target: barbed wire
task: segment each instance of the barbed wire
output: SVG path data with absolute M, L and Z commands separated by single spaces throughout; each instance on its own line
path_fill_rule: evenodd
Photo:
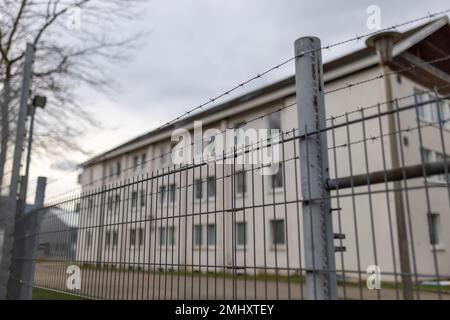
M 348 121 L 346 123 L 334 124 L 330 127 L 322 128 L 311 132 L 303 133 L 302 134 L 299 129 L 293 128 L 280 133 L 281 134 L 276 135 L 249 145 L 242 146 L 239 150 L 243 154 L 237 154 L 238 149 L 236 147 L 233 151 L 226 153 L 225 152 L 218 158 L 213 158 L 206 161 L 202 158 L 202 162 L 193 164 L 193 165 L 183 167 L 181 166 L 175 170 L 176 166 L 174 166 L 174 172 L 169 172 L 170 167 L 167 168 L 168 172 L 164 173 L 164 169 L 163 167 L 161 175 L 166 175 L 175 174 L 179 171 L 183 171 L 195 168 L 195 167 L 204 166 L 222 160 L 226 160 L 231 156 L 236 157 L 241 156 L 247 153 L 254 151 L 256 145 L 256 148 L 260 148 L 261 144 L 266 141 L 271 142 L 274 138 L 290 134 L 292 131 L 293 135 L 292 138 L 286 139 L 284 137 L 282 142 L 278 141 L 275 143 L 284 143 L 294 139 L 300 139 L 317 134 L 324 133 L 330 130 L 334 130 L 340 127 L 346 126 L 379 117 L 385 116 L 394 112 L 396 113 L 410 109 L 414 107 L 420 107 L 440 100 L 440 98 L 436 98 L 431 100 L 399 108 L 393 111 L 383 111 L 378 114 L 365 116 L 359 119 Z M 47 200 L 55 199 L 64 195 L 67 197 L 67 194 L 76 192 L 83 188 L 90 186 L 88 185 L 84 185 L 63 193 L 62 193 L 49 198 Z M 97 190 L 104 189 L 106 185 L 94 188 L 85 192 L 84 194 L 89 194 L 93 190 Z M 154 176 L 154 169 L 152 172 L 152 179 L 157 177 L 161 169 L 156 169 L 157 176 Z M 387 104 L 389 101 L 385 101 L 376 105 L 378 107 L 383 104 Z M 294 103 L 288 105 L 282 108 L 292 107 L 297 104 Z M 362 108 L 357 111 L 362 114 L 365 109 Z M 129 182 L 131 178 L 128 178 L 128 184 L 136 183 L 134 182 Z M 269 144 L 262 147 L 265 148 L 272 146 Z M 399 98 L 392 101 L 398 103 Z M 300 132 L 299 136 L 295 134 L 296 131 Z M 267 114 L 260 116 L 263 117 L 269 115 Z M 100 181 L 106 179 L 104 178 L 97 180 Z M 277 110 L 270 113 L 270 114 L 279 111 Z M 109 184 L 110 185 L 114 185 L 114 182 Z
M 123 173 L 127 171 L 132 170 L 139 167 L 142 167 L 142 163 L 125 168 L 124 169 L 115 174 L 105 176 L 101 178 L 94 180 L 90 183 L 79 186 L 70 190 L 48 198 L 49 200 L 53 198 L 61 196 L 68 193 L 73 193 L 79 191 L 83 188 L 88 188 L 98 183 L 115 176 L 119 176 Z M 400 101 L 416 96 L 415 93 L 396 98 L 393 100 L 388 100 L 364 107 L 357 108 L 357 110 L 345 113 L 341 115 L 331 117 L 327 120 L 334 120 L 351 114 L 358 113 L 362 111 L 369 110 L 380 106 L 395 103 L 396 101 Z M 276 109 L 272 111 L 245 121 L 239 123 L 242 125 L 246 125 L 255 121 L 266 118 L 275 113 L 280 112 L 291 107 L 296 106 L 296 102 L 284 106 Z M 145 165 L 153 161 L 171 154 L 172 150 L 154 157 L 144 162 Z M 450 83 L 446 85 L 443 85 L 427 91 L 424 91 L 424 93 L 430 93 L 441 89 L 450 87 Z M 208 140 L 203 138 L 193 142 L 189 145 L 182 147 L 185 148 L 192 148 L 194 144 L 206 141 Z M 229 127 L 214 135 L 214 137 L 226 133 L 227 130 L 234 129 L 233 127 Z M 61 176 L 48 184 L 58 181 L 74 172 L 71 172 L 62 177 Z M 251 146 L 243 146 L 243 148 L 247 148 Z M 225 156 L 229 156 L 233 153 L 229 153 Z
M 352 145 L 355 145 L 369 141 L 376 141 L 382 138 L 395 135 L 402 133 L 405 133 L 428 127 L 435 127 L 441 123 L 444 125 L 450 123 L 450 117 L 449 119 L 445 119 L 438 121 L 426 122 L 414 127 L 409 126 L 400 130 L 396 130 L 392 132 L 387 132 L 382 135 L 370 136 L 365 139 L 356 140 L 352 142 L 347 142 L 334 146 L 329 147 L 328 150 L 330 150 L 342 148 L 346 148 Z M 441 129 L 447 132 L 450 132 L 450 130 L 445 128 Z
M 417 93 L 413 93 L 404 96 L 395 98 L 391 100 L 388 100 L 374 104 L 363 107 L 359 107 L 352 111 L 351 111 L 341 114 L 327 118 L 326 121 L 336 120 L 337 119 L 345 117 L 352 114 L 358 113 L 362 110 L 365 110 L 364 111 L 376 108 L 380 105 L 387 105 L 395 103 L 396 101 L 400 101 L 415 97 L 417 96 Z M 424 94 L 435 93 L 436 90 L 438 90 L 450 88 L 450 84 L 444 84 L 446 85 L 438 86 L 434 87 L 433 89 L 423 90 L 419 93 Z
M 174 118 L 158 128 L 158 130 L 163 128 L 208 105 L 229 94 L 262 77 L 276 70 L 294 60 L 307 54 L 311 54 L 323 50 L 329 50 L 335 47 L 340 46 L 355 41 L 360 41 L 360 40 L 385 31 L 394 30 L 407 25 L 446 14 L 450 12 L 450 8 L 436 13 L 430 13 L 426 16 L 420 17 L 397 24 L 361 35 L 338 42 L 321 47 L 321 48 L 305 51 L 282 62 L 261 72 L 245 81 L 239 83 L 230 89 L 206 101 Z
M 403 73 L 415 69 L 415 68 L 440 62 L 450 60 L 450 55 L 447 56 L 415 64 L 413 63 L 412 65 L 399 70 L 393 71 L 386 74 L 381 74 L 371 78 L 348 84 L 344 86 L 323 93 L 327 94 L 348 88 L 352 88 L 364 84 L 386 77 Z M 138 168 L 145 168 L 146 165 L 158 159 L 171 155 L 171 149 L 170 151 L 164 152 L 147 160 L 123 169 L 116 173 L 107 175 L 99 179 L 90 182 L 87 186 L 93 185 L 104 180 L 115 176 L 119 176 L 124 172 Z M 257 120 L 259 120 L 269 116 L 275 113 L 296 105 L 296 103 L 293 103 L 277 109 L 269 113 L 241 122 L 240 125 L 246 125 Z M 71 174 L 80 170 L 78 167 L 70 172 L 47 183 L 47 185 L 52 184 L 70 175 Z M 357 110 L 347 113 L 350 114 L 377 107 L 379 104 L 361 108 L 357 108 Z M 403 100 L 415 96 L 415 94 L 413 94 L 397 98 L 397 100 Z M 211 137 L 215 137 L 218 135 L 226 133 L 227 130 L 233 129 L 233 127 L 229 127 L 222 131 Z M 193 144 L 199 143 L 207 141 L 206 137 L 193 142 Z M 342 115 L 334 116 L 326 120 L 335 119 L 346 116 L 343 113 Z M 387 101 L 380 104 L 388 104 L 394 101 Z M 193 147 L 191 146 L 187 146 L 182 149 L 189 147 Z M 430 90 L 427 92 L 431 92 L 434 90 Z
M 286 60 L 276 66 L 272 67 L 252 78 L 239 84 L 232 89 L 225 92 L 215 98 L 210 99 L 206 102 L 200 105 L 158 128 L 159 129 L 163 128 L 169 124 L 181 119 L 186 115 L 191 113 L 207 104 L 214 102 L 219 98 L 226 95 L 252 81 L 257 79 L 270 72 L 277 69 L 300 56 L 321 50 L 328 49 L 353 41 L 361 39 L 383 31 L 399 28 L 399 27 L 416 22 L 429 18 L 430 19 L 437 16 L 450 12 L 450 8 L 443 11 L 414 19 L 398 24 L 373 32 L 371 32 L 361 36 L 357 36 L 349 39 L 306 52 Z M 408 71 L 423 65 L 436 63 L 450 59 L 450 56 L 440 58 L 418 64 L 413 65 L 403 69 L 391 72 L 385 75 L 380 75 L 372 78 L 349 84 L 345 86 L 325 92 L 324 94 L 327 94 L 373 81 L 388 76 Z M 131 166 L 114 173 L 93 181 L 88 184 L 83 185 L 84 188 L 115 176 L 119 176 L 124 172 L 135 169 L 140 167 L 144 168 L 149 163 L 156 160 L 171 154 L 171 149 L 150 159 Z M 275 113 L 296 105 L 296 103 L 292 103 L 267 114 L 259 116 L 250 120 L 239 123 L 244 125 L 263 118 Z M 48 185 L 55 183 L 75 172 L 80 171 L 79 166 L 70 172 L 49 182 Z M 397 100 L 405 99 L 415 95 L 414 94 L 399 98 Z M 222 134 L 227 130 L 234 129 L 230 127 L 217 134 Z M 207 140 L 205 139 L 192 142 L 194 144 Z M 369 109 L 378 106 L 378 104 L 364 108 Z M 345 115 L 339 115 L 331 118 L 336 119 Z M 394 102 L 392 101 L 387 101 L 386 104 Z M 79 187 L 73 190 L 77 190 L 81 187 Z

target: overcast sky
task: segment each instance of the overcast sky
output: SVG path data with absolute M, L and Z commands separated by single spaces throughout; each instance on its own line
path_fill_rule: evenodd
M 381 22 L 382 28 L 449 8 L 448 0 L 370 1 L 363 0 L 341 1 L 249 0 L 154 0 L 145 5 L 144 18 L 139 22 L 130 24 L 130 28 L 144 28 L 151 31 L 140 46 L 122 67 L 111 66 L 111 72 L 122 88 L 112 98 L 86 88 L 79 89 L 79 100 L 89 108 L 107 129 L 90 131 L 81 140 L 83 145 L 95 155 L 140 134 L 145 133 L 204 101 L 232 87 L 238 83 L 292 56 L 294 41 L 299 37 L 311 35 L 320 37 L 324 45 L 370 32 L 366 25 L 368 6 L 375 4 L 381 8 Z M 41 159 L 33 164 L 32 179 L 38 175 L 47 176 L 50 180 L 65 176 L 48 187 L 48 197 L 75 188 L 76 174 L 68 174 L 55 168 L 55 159 Z M 293 74 L 295 66 L 291 63 L 240 91 L 235 92 L 234 96 Z M 325 61 L 363 46 L 363 40 L 322 53 Z M 74 155 L 71 159 L 81 163 L 88 158 Z

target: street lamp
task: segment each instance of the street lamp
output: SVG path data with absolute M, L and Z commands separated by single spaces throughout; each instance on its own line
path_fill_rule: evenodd
M 390 133 L 389 137 L 392 169 L 400 168 L 399 146 L 396 133 L 396 124 L 394 112 L 394 98 L 390 74 L 391 73 L 389 64 L 393 58 L 393 50 L 394 44 L 400 37 L 400 33 L 393 31 L 389 31 L 376 34 L 366 40 L 366 46 L 374 48 L 378 56 L 380 65 L 383 73 L 387 109 L 391 114 L 387 116 L 388 124 L 388 129 Z M 413 299 L 413 287 L 411 275 L 410 261 L 408 243 L 408 236 L 406 224 L 405 211 L 402 192 L 402 186 L 401 181 L 393 181 L 394 191 L 394 202 L 396 214 L 396 220 L 399 251 L 400 265 L 403 293 L 403 299 L 408 300 Z
M 27 155 L 26 164 L 25 175 L 23 178 L 21 188 L 20 207 L 21 213 L 25 208 L 26 202 L 27 188 L 28 184 L 31 155 L 33 136 L 34 123 L 35 113 L 36 108 L 44 109 L 48 99 L 44 96 L 36 95 L 33 99 L 32 104 L 28 108 L 28 114 L 31 118 L 28 137 Z

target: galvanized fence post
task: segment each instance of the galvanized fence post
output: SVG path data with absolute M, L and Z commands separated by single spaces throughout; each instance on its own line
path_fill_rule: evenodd
M 295 41 L 296 89 L 296 98 L 298 115 L 299 133 L 305 136 L 300 139 L 300 170 L 303 201 L 302 206 L 304 241 L 304 249 L 306 273 L 306 286 L 308 299 L 337 299 L 336 275 L 330 197 L 326 185 L 329 176 L 328 153 L 326 133 L 319 131 L 325 127 L 324 87 L 320 39 L 313 37 L 303 37 Z
M 39 243 L 39 235 L 41 224 L 45 211 L 40 210 L 44 207 L 45 192 L 47 181 L 46 177 L 38 177 L 34 205 L 34 211 L 30 218 L 27 230 L 27 239 L 24 252 L 27 259 L 23 267 L 22 274 L 23 284 L 20 293 L 19 300 L 31 300 L 34 280 L 35 268 Z
M 40 210 L 43 206 L 46 184 L 46 178 L 40 177 L 38 179 L 34 206 L 26 213 L 24 212 L 16 219 L 15 226 L 14 249 L 10 269 L 10 274 L 7 288 L 8 290 L 8 299 L 15 300 L 31 300 L 34 276 L 35 264 L 39 242 L 38 238 L 42 213 Z M 23 209 L 25 210 L 25 205 Z
M 23 75 L 21 92 L 16 131 L 16 136 L 9 194 L 10 201 L 8 201 L 7 210 L 4 211 L 0 220 L 0 224 L 4 226 L 4 236 L 2 252 L 0 252 L 0 300 L 7 299 L 7 289 L 10 276 L 9 272 L 11 263 L 11 255 L 13 251 L 14 233 L 14 229 L 15 225 L 14 220 L 18 213 L 17 208 L 17 197 L 19 188 L 20 172 L 25 132 L 25 127 L 32 76 L 32 71 L 34 55 L 34 46 L 27 42 L 25 54 L 25 61 Z

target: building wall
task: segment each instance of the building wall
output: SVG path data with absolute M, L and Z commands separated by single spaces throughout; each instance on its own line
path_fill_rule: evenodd
M 297 140 L 286 141 L 280 153 L 283 164 L 284 188 L 277 190 L 270 190 L 270 176 L 262 176 L 258 171 L 258 166 L 210 164 L 181 171 L 167 175 L 169 160 L 156 157 L 170 150 L 170 137 L 161 141 L 86 168 L 81 178 L 86 194 L 82 200 L 77 258 L 82 261 L 100 260 L 125 266 L 141 263 L 150 268 L 175 269 L 182 267 L 220 272 L 232 272 L 231 266 L 240 266 L 235 272 L 261 273 L 272 272 L 276 268 L 283 272 L 304 267 L 301 195 Z M 370 265 L 378 265 L 388 275 L 399 269 L 394 200 L 392 192 L 386 192 L 393 185 L 389 183 L 338 191 L 332 193 L 332 207 L 341 209 L 332 212 L 335 232 L 346 234 L 343 244 L 347 249 L 346 253 L 336 253 L 337 268 L 347 270 L 346 276 L 355 278 Z M 326 95 L 326 111 L 328 120 L 326 125 L 338 127 L 328 132 L 330 177 L 341 177 L 391 168 L 387 117 L 376 118 L 349 126 L 345 122 L 386 110 L 386 105 L 377 106 L 378 102 L 385 100 L 383 79 Z M 425 274 L 435 274 L 426 220 L 425 193 L 422 188 L 404 195 L 411 221 L 415 249 L 411 264 L 421 266 L 415 271 Z M 205 128 L 216 128 L 223 130 L 295 103 L 295 95 L 286 95 L 271 101 L 265 101 L 254 108 L 232 115 L 229 110 L 215 116 L 219 119 L 207 124 Z M 326 84 L 325 92 L 379 75 L 381 71 L 378 66 Z M 206 180 L 208 176 L 215 176 L 217 197 L 197 201 L 193 192 L 196 178 Z M 434 188 L 430 200 L 434 209 L 441 214 L 442 225 L 448 225 L 448 199 L 443 194 L 447 190 Z M 405 165 L 421 163 L 417 137 L 413 133 L 408 133 L 409 145 L 403 148 Z M 298 127 L 297 109 L 294 105 L 281 110 L 282 130 L 286 132 Z M 443 235 L 442 244 L 437 257 L 441 274 L 450 274 L 449 257 L 445 248 L 449 245 L 447 235 Z M 285 228 L 285 244 L 273 246 L 271 220 L 283 220 Z M 246 170 L 247 191 L 244 196 L 238 195 L 233 184 L 233 171 Z M 394 91 L 398 97 L 411 94 L 417 85 L 406 77 L 400 83 L 393 79 Z M 247 221 L 246 245 L 233 248 L 237 234 L 233 224 Z M 172 225 L 175 231 L 174 246 L 160 246 L 160 229 Z M 166 197 L 161 204 L 160 187 L 176 184 L 176 197 L 173 203 Z M 130 244 L 131 229 L 143 229 L 145 241 L 139 246 Z M 424 145 L 433 149 L 438 148 L 438 132 L 425 132 Z M 121 170 L 133 166 L 135 157 L 146 153 L 146 164 L 115 175 L 119 161 Z M 412 126 L 415 121 L 414 111 L 400 112 L 402 126 Z M 215 223 L 216 244 L 207 246 L 206 225 Z M 204 243 L 198 247 L 194 243 L 195 225 L 203 225 Z M 245 128 L 268 128 L 268 118 L 264 117 L 247 124 Z M 105 245 L 106 230 L 117 230 L 117 245 Z M 135 190 L 146 193 L 144 205 L 140 207 L 140 200 L 133 206 L 132 194 Z M 89 196 L 89 192 L 102 187 L 110 190 L 102 196 Z M 109 208 L 105 203 L 119 195 L 122 202 Z M 408 185 L 420 185 L 424 179 L 417 179 Z M 401 106 L 411 103 L 412 99 L 400 101 Z M 362 113 L 358 107 L 373 106 Z M 286 88 L 285 92 L 293 92 L 295 88 Z M 94 198 L 97 203 L 91 203 L 89 198 Z M 350 141 L 351 157 L 347 146 Z

